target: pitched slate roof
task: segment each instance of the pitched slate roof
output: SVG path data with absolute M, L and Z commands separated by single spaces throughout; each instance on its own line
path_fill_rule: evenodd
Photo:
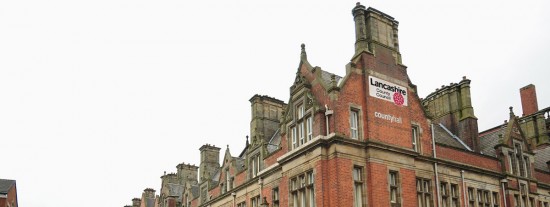
M 436 143 L 439 144 L 453 147 L 465 150 L 471 151 L 471 149 L 461 142 L 458 137 L 454 135 L 447 129 L 441 124 L 435 124 L 434 127 L 434 138 Z
M 268 153 L 271 153 L 279 149 L 279 145 L 281 140 L 281 135 L 280 137 L 279 129 L 277 129 L 273 136 L 271 138 L 268 143 L 267 148 Z
M 245 165 L 245 159 L 236 157 L 233 157 L 233 158 L 235 161 L 237 173 L 244 171 Z
M 326 86 L 330 86 L 331 84 L 331 78 L 333 74 L 335 76 L 335 80 L 338 85 L 341 79 L 342 81 L 342 77 L 332 73 L 322 70 L 321 71 L 321 77 L 323 81 Z
M 547 165 L 546 162 L 550 161 L 550 147 L 544 147 L 546 148 L 538 149 L 534 151 L 536 156 L 535 159 L 535 169 L 540 170 L 547 172 L 550 172 L 550 170 Z
M 12 187 L 16 183 L 15 180 L 0 179 L 0 194 L 7 194 L 8 192 Z
M 506 126 L 505 128 L 504 124 L 499 126 L 495 127 L 484 132 L 480 133 L 479 137 L 480 141 L 480 149 L 481 153 L 487 155 L 491 156 L 496 157 L 495 146 L 503 141 L 501 136 L 505 133 Z
M 198 185 L 194 185 L 192 186 L 191 187 L 191 191 L 193 198 L 194 199 L 198 198 L 200 196 L 199 194 L 199 190 L 200 190 Z

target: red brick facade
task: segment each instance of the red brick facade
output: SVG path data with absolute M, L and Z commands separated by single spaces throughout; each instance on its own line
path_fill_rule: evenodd
M 470 97 L 469 80 L 465 78 L 460 82 L 441 88 L 422 100 L 416 92 L 416 87 L 409 78 L 407 69 L 401 62 L 397 31 L 398 21 L 380 11 L 357 4 L 353 11 L 356 33 L 356 52 L 342 77 L 313 66 L 308 62 L 304 44 L 301 52 L 300 65 L 291 89 L 288 103 L 266 96 L 255 95 L 250 100 L 253 109 L 250 138 L 243 152 L 236 156 L 227 149 L 220 167 L 216 167 L 208 160 L 217 158 L 201 158 L 201 166 L 211 166 L 200 170 L 213 176 L 187 176 L 179 172 L 180 180 L 172 182 L 183 187 L 174 204 L 170 199 L 169 206 L 245 206 L 353 207 L 469 206 L 512 206 L 518 200 L 534 207 L 550 203 L 550 169 L 541 169 L 536 153 L 535 148 L 546 143 L 531 140 L 547 140 L 547 132 L 539 130 L 532 137 L 526 125 L 511 110 L 509 123 L 479 134 Z M 157 203 L 163 207 L 167 195 L 161 194 Z M 545 127 L 549 125 L 539 122 L 532 126 Z M 219 147 L 217 152 L 208 156 L 219 157 Z

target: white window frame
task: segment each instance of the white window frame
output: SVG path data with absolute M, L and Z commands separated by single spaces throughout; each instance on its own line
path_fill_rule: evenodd
M 312 116 L 310 116 L 306 119 L 306 123 L 307 137 L 307 141 L 309 141 L 313 138 L 312 134 L 313 122 Z
M 358 140 L 359 138 L 359 110 L 355 109 L 351 109 L 353 110 L 350 110 L 350 138 Z

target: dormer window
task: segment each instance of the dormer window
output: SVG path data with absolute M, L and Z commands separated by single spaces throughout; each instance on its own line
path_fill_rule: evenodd
M 260 158 L 259 154 L 254 154 L 256 155 L 251 156 L 249 163 L 250 167 L 250 172 L 251 178 L 255 177 L 257 176 L 259 171 L 260 171 Z
M 294 124 L 290 128 L 291 145 L 291 149 L 294 149 L 300 146 L 305 144 L 305 143 L 313 138 L 313 122 L 312 115 L 306 113 L 305 104 L 301 103 L 296 106 L 295 111 L 295 117 Z
M 509 162 L 512 174 L 517 175 L 519 174 L 520 176 L 525 177 L 530 177 L 531 172 L 530 171 L 530 163 L 529 158 L 528 156 L 523 154 L 522 149 L 522 145 L 519 143 L 514 143 L 514 147 L 513 151 L 509 153 Z

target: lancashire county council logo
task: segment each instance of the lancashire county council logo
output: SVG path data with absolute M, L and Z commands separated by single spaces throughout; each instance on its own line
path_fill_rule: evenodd
M 404 99 L 401 93 L 395 92 L 393 95 L 393 99 L 395 104 L 401 106 L 404 104 Z

